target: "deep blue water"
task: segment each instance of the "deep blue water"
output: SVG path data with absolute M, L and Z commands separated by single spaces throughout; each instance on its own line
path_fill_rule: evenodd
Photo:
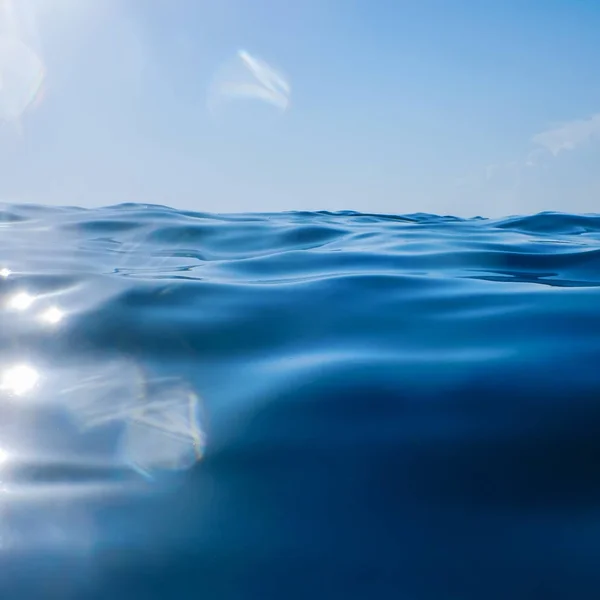
M 545 214 L 499 220 L 322 212 L 222 216 L 132 204 L 93 210 L 4 205 L 0 221 L 0 598 L 274 600 L 316 598 L 424 600 L 599 599 L 600 585 L 600 216 Z

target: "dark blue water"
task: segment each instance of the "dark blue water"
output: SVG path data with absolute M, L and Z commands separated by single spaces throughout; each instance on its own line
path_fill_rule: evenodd
M 127 205 L 94 210 L 5 205 L 0 220 L 0 598 L 229 599 L 381 598 L 415 600 L 596 599 L 600 591 L 600 216 L 545 214 L 500 220 L 442 218 L 429 215 L 383 216 L 354 213 L 294 213 L 224 216 L 178 211 L 157 206 Z

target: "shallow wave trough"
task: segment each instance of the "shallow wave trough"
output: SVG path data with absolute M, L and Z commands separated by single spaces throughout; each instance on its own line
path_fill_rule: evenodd
M 0 211 L 0 594 L 5 598 L 237 598 L 376 597 L 416 599 L 598 598 L 596 519 L 600 504 L 600 342 L 600 217 L 549 213 L 495 220 L 415 215 L 400 216 L 339 212 L 221 215 L 131 204 L 99 209 L 5 206 Z

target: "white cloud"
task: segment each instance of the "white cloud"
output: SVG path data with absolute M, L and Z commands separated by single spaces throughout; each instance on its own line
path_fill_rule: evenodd
M 589 168 L 585 153 L 581 170 L 574 166 L 572 162 L 559 160 L 562 153 L 582 149 L 586 145 L 600 140 L 600 112 L 587 118 L 576 119 L 549 128 L 530 137 L 530 149 L 516 160 L 487 165 L 479 170 L 477 175 L 462 178 L 456 183 L 464 202 L 467 196 L 487 199 L 484 214 L 506 215 L 541 210 L 564 210 L 566 194 L 570 194 L 570 210 L 586 211 L 595 206 L 598 186 L 597 171 Z
M 519 187 L 522 175 L 527 171 L 540 169 L 547 170 L 549 166 L 548 158 L 557 157 L 561 152 L 573 150 L 586 142 L 592 141 L 596 138 L 600 140 L 600 112 L 586 119 L 578 119 L 563 123 L 536 134 L 529 140 L 535 145 L 524 157 L 515 161 L 487 165 L 478 179 L 481 181 L 496 185 L 501 182 L 505 185 L 510 181 L 509 187 L 516 191 Z M 464 177 L 461 181 L 461 185 L 466 185 Z
M 531 141 L 541 147 L 549 151 L 552 155 L 557 156 L 561 151 L 572 150 L 583 143 L 596 137 L 600 138 L 600 112 L 589 118 L 569 121 L 553 128 L 548 129 L 533 136 Z

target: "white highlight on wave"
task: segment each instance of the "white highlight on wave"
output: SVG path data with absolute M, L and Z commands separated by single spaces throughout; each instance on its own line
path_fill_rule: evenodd
M 0 381 L 0 390 L 4 390 L 10 394 L 17 396 L 22 396 L 32 391 L 38 383 L 40 377 L 38 371 L 32 367 L 26 364 L 18 364 L 7 369 L 3 372 Z
M 58 324 L 62 320 L 64 316 L 64 312 L 56 306 L 51 306 L 39 315 L 40 320 L 50 325 Z
M 25 311 L 30 308 L 35 301 L 35 297 L 24 291 L 23 292 L 19 292 L 10 297 L 7 304 L 7 308 L 18 311 Z
M 5 419 L 2 425 L 2 445 L 0 449 L 0 511 L 3 515 L 0 531 L 0 553 L 9 548 L 55 549 L 63 546 L 79 551 L 94 548 L 112 533 L 95 528 L 93 507 L 108 497 L 147 494 L 161 481 L 157 475 L 190 469 L 203 457 L 205 441 L 199 397 L 185 381 L 178 379 L 150 379 L 136 363 L 125 359 L 117 359 L 110 362 L 78 363 L 66 368 L 45 366 L 43 372 L 26 363 L 9 365 L 0 370 L 0 401 Z M 24 527 L 24 522 L 16 512 L 21 510 L 27 524 L 36 519 L 35 528 Z M 65 507 L 64 520 L 54 513 L 57 507 Z

